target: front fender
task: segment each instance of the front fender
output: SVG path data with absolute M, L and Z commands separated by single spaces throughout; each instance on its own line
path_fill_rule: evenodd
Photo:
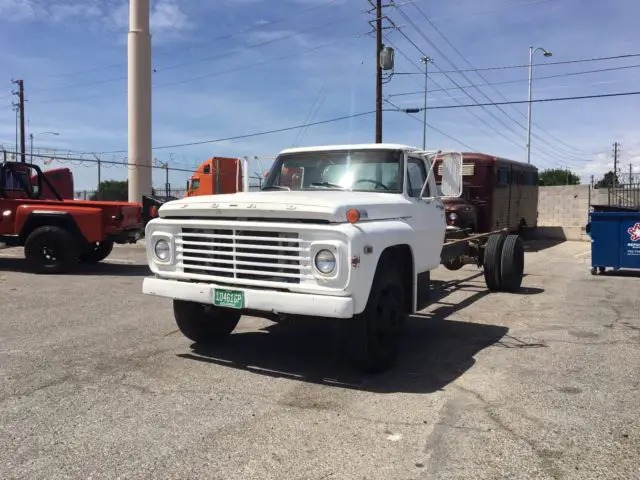
M 413 255 L 415 238 L 415 232 L 407 222 L 398 219 L 396 220 L 364 222 L 356 225 L 357 233 L 352 238 L 351 252 L 352 260 L 350 285 L 354 302 L 354 314 L 359 314 L 365 309 L 376 271 L 382 253 L 388 248 L 400 245 L 408 245 Z M 356 257 L 360 259 L 356 268 L 353 261 Z
M 104 237 L 103 224 L 101 216 L 101 210 L 96 208 L 72 206 L 68 205 L 56 205 L 39 204 L 35 205 L 23 205 L 19 206 L 16 212 L 16 231 L 21 232 L 21 236 L 26 238 L 29 233 L 39 226 L 52 225 L 58 225 L 63 226 L 86 241 L 91 243 L 101 241 Z

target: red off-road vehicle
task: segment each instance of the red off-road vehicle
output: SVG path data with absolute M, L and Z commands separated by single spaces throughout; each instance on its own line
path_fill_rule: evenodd
M 110 254 L 115 243 L 133 243 L 143 236 L 142 204 L 124 202 L 84 201 L 63 198 L 37 165 L 14 162 L 0 163 L 0 245 L 7 247 L 24 246 L 25 257 L 30 267 L 39 273 L 61 273 L 67 271 L 78 262 L 99 262 Z

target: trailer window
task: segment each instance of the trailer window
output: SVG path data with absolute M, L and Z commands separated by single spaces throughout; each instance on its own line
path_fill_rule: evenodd
M 509 184 L 509 173 L 508 169 L 504 168 L 499 168 L 497 171 L 497 177 L 498 185 L 505 186 Z

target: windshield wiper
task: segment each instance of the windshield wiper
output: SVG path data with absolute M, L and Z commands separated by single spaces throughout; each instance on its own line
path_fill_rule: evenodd
M 317 186 L 333 188 L 338 189 L 345 190 L 345 187 L 344 187 L 340 185 L 329 182 L 314 182 L 309 185 L 313 186 Z
M 289 187 L 277 185 L 270 185 L 272 186 L 267 186 L 263 188 L 262 187 L 262 191 L 266 191 L 275 189 L 276 190 L 282 190 L 289 191 L 291 190 Z

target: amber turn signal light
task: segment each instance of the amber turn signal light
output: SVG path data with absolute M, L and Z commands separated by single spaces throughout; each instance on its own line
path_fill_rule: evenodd
M 360 213 L 357 209 L 351 208 L 346 213 L 346 218 L 348 222 L 353 224 L 357 223 L 360 219 Z

